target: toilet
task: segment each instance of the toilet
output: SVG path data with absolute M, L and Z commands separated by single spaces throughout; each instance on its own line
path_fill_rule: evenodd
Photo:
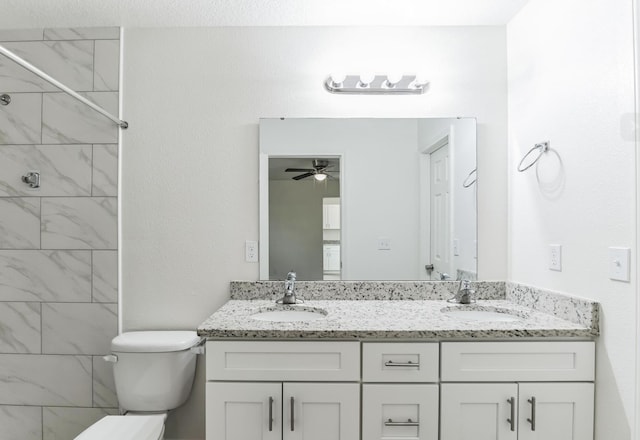
M 98 421 L 78 435 L 74 440 L 164 440 L 164 426 L 168 411 L 182 405 L 188 398 L 193 384 L 197 355 L 200 351 L 201 338 L 193 331 L 138 331 L 123 333 L 112 340 L 111 347 L 112 354 L 104 356 L 105 361 L 112 362 L 117 395 L 120 407 L 125 415 L 107 416 Z

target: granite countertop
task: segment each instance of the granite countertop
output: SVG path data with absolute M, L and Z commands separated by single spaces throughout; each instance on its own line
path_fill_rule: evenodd
M 198 327 L 198 334 L 210 338 L 249 338 L 364 339 L 471 338 L 476 339 L 538 337 L 595 337 L 598 333 L 597 322 L 589 324 L 574 322 L 506 299 L 494 300 L 479 300 L 475 305 L 458 305 L 439 300 L 312 300 L 299 305 L 290 306 L 276 305 L 273 300 L 231 299 Z M 319 308 L 327 312 L 326 318 L 305 322 L 269 322 L 252 319 L 251 315 L 262 311 L 286 309 L 300 309 Z M 445 308 L 475 309 L 513 313 L 521 319 L 511 322 L 463 321 L 457 318 L 452 318 L 440 311 Z

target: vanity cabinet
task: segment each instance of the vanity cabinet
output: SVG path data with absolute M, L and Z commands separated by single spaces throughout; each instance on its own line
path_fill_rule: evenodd
M 579 342 L 464 342 L 442 343 L 441 400 L 441 412 L 440 427 L 442 440 L 593 440 L 594 390 L 594 342 Z
M 262 341 L 207 341 L 206 440 L 516 440 L 593 440 L 594 386 L 594 341 L 406 342 Z

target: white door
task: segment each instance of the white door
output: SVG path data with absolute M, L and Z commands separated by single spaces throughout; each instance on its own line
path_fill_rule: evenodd
M 307 383 L 284 383 L 283 388 L 283 409 L 284 415 L 283 440 L 359 440 L 360 413 L 359 408 L 359 384 Z
M 527 383 L 519 385 L 519 435 L 518 440 L 593 440 L 594 392 L 594 387 L 592 383 Z
M 450 204 L 450 183 L 449 150 L 447 143 L 430 154 L 430 225 L 431 263 L 434 267 L 432 274 L 432 279 L 442 279 L 440 274 L 446 274 L 454 280 L 456 275 L 451 273 Z
M 363 439 L 372 440 L 404 439 L 411 440 L 438 440 L 438 425 L 439 395 L 438 386 L 434 384 L 409 385 L 393 384 L 378 385 L 370 384 L 364 384 L 363 389 L 362 425 Z
M 282 435 L 281 399 L 282 389 L 282 383 L 261 383 L 238 382 L 234 383 L 206 383 L 206 440 L 280 440 Z
M 518 385 L 508 383 L 463 384 L 441 384 L 441 440 L 517 440 L 517 399 Z

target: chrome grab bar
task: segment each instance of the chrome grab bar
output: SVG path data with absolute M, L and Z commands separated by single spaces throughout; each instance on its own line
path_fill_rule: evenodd
M 391 419 L 387 419 L 389 420 L 384 422 L 384 425 L 390 427 L 402 427 L 413 426 L 417 427 L 419 426 L 419 422 L 415 422 L 410 419 L 409 418 L 407 422 L 393 422 L 393 420 Z

